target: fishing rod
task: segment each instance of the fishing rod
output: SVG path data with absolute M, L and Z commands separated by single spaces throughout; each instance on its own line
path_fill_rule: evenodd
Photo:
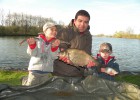
M 68 46 L 72 45 L 70 43 L 59 39 L 60 40 L 60 44 L 67 44 Z M 28 38 L 23 39 L 20 43 L 19 42 L 20 46 L 25 42 L 26 42 Z M 38 40 L 40 38 L 35 38 L 33 39 Z M 53 43 L 56 39 L 51 42 Z

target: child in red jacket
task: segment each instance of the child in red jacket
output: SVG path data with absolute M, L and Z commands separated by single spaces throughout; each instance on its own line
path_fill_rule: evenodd
M 29 38 L 27 41 L 28 45 L 27 52 L 31 57 L 28 68 L 29 73 L 28 76 L 27 80 L 26 80 L 21 84 L 24 85 L 28 86 L 40 84 L 48 80 L 51 75 L 51 72 L 53 72 L 53 64 L 54 60 L 58 58 L 57 56 L 59 51 L 59 47 L 60 41 L 59 40 L 55 38 L 57 34 L 57 29 L 55 24 L 50 22 L 47 22 L 43 27 L 43 33 L 39 34 L 40 35 L 36 38 L 38 39 L 33 38 Z

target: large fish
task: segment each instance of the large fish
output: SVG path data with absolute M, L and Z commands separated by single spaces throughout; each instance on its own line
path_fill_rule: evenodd
M 64 51 L 62 51 L 59 53 L 59 57 L 63 57 L 61 58 L 66 57 L 70 60 L 70 63 L 71 65 L 84 67 L 85 66 L 90 62 L 88 61 L 93 61 L 94 62 L 96 66 L 101 66 L 99 62 L 94 58 L 90 55 L 85 52 L 85 51 L 77 49 L 68 49 Z

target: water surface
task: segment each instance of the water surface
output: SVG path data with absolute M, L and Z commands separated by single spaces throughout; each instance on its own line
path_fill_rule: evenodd
M 118 63 L 119 63 L 120 67 L 121 70 L 134 71 L 140 71 L 140 51 L 139 53 L 140 47 L 140 40 L 136 39 L 131 39 L 113 38 L 109 38 L 97 37 L 93 37 L 92 50 L 93 56 L 94 56 L 98 53 L 99 45 L 104 42 L 110 42 L 112 44 L 113 48 L 113 54 L 116 58 Z M 21 37 L 17 36 L 19 37 L 0 37 L 0 67 L 8 67 L 23 68 L 27 68 L 29 62 L 30 56 L 26 54 L 27 44 L 25 43 L 21 46 L 18 44 L 26 37 Z

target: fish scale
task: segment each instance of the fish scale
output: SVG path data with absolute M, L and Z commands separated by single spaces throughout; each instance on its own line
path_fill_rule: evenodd
M 72 49 L 70 48 L 66 50 L 59 53 L 59 56 L 63 57 L 67 57 L 72 63 L 71 64 L 75 66 L 79 66 L 83 67 L 87 65 L 89 62 L 89 61 L 93 61 L 97 67 L 98 65 L 99 67 L 100 63 L 98 61 L 84 51 L 82 50 L 76 49 Z

